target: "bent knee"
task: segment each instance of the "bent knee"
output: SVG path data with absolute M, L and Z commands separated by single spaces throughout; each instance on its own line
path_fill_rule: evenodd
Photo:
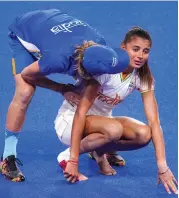
M 120 123 L 116 121 L 117 122 L 108 123 L 110 124 L 105 124 L 105 131 L 104 129 L 105 133 L 107 139 L 108 137 L 108 141 L 111 142 L 115 142 L 119 141 L 120 137 L 121 138 L 123 131 L 123 127 Z
M 35 88 L 30 86 L 27 86 L 27 87 L 23 89 L 24 88 L 19 88 L 17 89 L 14 97 L 14 101 L 19 103 L 23 105 L 28 105 L 32 98 L 34 94 L 35 90 Z
M 145 125 L 146 126 L 142 126 L 139 130 L 137 135 L 139 140 L 141 144 L 148 144 L 150 142 L 151 138 L 151 128 L 149 126 Z

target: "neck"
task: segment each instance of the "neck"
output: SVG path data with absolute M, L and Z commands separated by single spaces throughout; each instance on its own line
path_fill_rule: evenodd
M 128 68 L 122 73 L 128 74 L 133 72 L 134 70 L 135 69 L 130 66 L 128 66 Z

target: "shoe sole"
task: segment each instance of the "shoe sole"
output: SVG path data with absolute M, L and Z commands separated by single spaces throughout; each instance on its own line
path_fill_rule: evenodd
M 5 179 L 8 180 L 12 181 L 13 182 L 24 182 L 25 181 L 25 177 L 24 179 L 18 178 L 20 177 L 15 178 L 11 178 L 8 176 L 4 174 L 2 174 Z
M 0 166 L 0 172 L 5 179 L 8 180 L 9 180 L 13 182 L 24 182 L 25 180 L 25 178 L 23 178 L 23 179 L 19 177 L 13 178 L 10 177 L 5 174 L 2 173 L 2 169 Z

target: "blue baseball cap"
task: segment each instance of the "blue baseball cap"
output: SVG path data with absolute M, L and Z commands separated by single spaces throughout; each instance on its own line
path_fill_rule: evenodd
M 128 67 L 129 63 L 129 57 L 125 50 L 119 49 L 121 48 L 115 49 L 115 50 L 110 47 L 102 45 L 96 45 L 85 49 L 82 64 L 86 71 L 91 74 L 96 75 L 96 74 L 99 75 L 108 73 L 109 74 L 114 74 L 122 72 Z

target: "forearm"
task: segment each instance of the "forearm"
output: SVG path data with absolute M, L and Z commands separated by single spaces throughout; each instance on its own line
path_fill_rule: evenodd
M 58 92 L 63 93 L 65 84 L 58 83 L 54 81 L 47 78 L 48 77 L 41 76 L 37 76 L 39 77 L 31 78 L 27 77 L 23 77 L 23 79 L 29 83 L 35 85 L 33 86 L 37 86 L 48 89 Z
M 38 60 L 30 65 L 24 68 L 22 72 L 21 73 L 21 77 L 27 82 L 35 86 L 37 86 L 48 89 L 58 92 L 63 93 L 64 89 L 64 84 L 61 84 L 49 79 L 42 74 L 41 75 L 40 69 L 38 64 Z
M 74 117 L 72 130 L 71 143 L 71 151 L 70 158 L 76 160 L 78 160 L 80 151 L 80 143 L 83 135 L 85 124 L 86 117 L 85 115 L 81 115 L 77 112 L 76 112 Z
M 74 86 L 70 84 L 64 84 L 56 82 L 47 78 L 47 77 L 40 75 L 34 77 L 30 77 L 22 74 L 23 75 L 21 75 L 24 80 L 29 83 L 35 86 L 38 86 L 44 88 L 49 89 L 62 94 L 62 96 L 65 92 L 72 91 L 74 90 Z
M 153 124 L 151 127 L 152 131 L 152 139 L 156 154 L 156 157 L 157 165 L 159 169 L 163 169 L 164 167 L 164 170 L 167 166 L 165 150 L 165 145 L 164 140 L 163 133 L 162 129 L 158 123 L 157 124 Z
M 85 126 L 86 116 L 86 115 L 88 111 L 91 107 L 96 97 L 100 87 L 99 83 L 94 80 L 93 80 L 89 82 L 89 83 L 86 87 L 81 97 L 81 99 L 76 111 L 75 114 L 73 122 L 72 130 L 71 143 L 71 153 L 70 157 L 73 159 L 78 160 L 79 156 L 80 148 L 80 144 L 83 134 Z

